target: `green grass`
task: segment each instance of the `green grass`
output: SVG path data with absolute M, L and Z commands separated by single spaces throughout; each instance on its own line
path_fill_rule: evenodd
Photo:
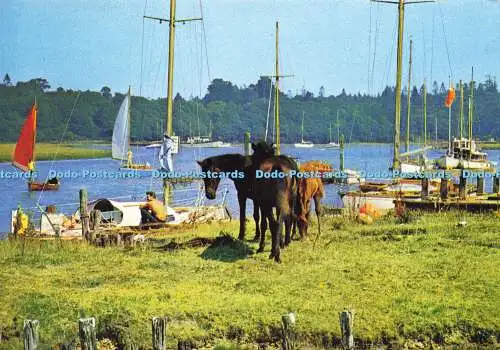
M 36 148 L 36 160 L 52 160 L 56 154 L 57 160 L 64 159 L 100 158 L 111 157 L 111 150 L 92 149 L 86 144 L 61 144 L 37 143 Z M 15 146 L 15 144 L 10 144 L 4 143 L 0 145 L 0 162 L 11 161 Z
M 191 340 L 200 348 L 245 349 L 258 342 L 277 344 L 282 313 L 296 312 L 299 348 L 321 348 L 324 343 L 339 344 L 338 313 L 346 308 L 354 311 L 354 332 L 357 345 L 384 344 L 396 347 L 439 344 L 464 346 L 470 344 L 493 347 L 500 338 L 500 262 L 499 217 L 452 213 L 438 215 L 424 214 L 406 224 L 397 224 L 393 217 L 383 218 L 373 225 L 366 226 L 337 217 L 324 218 L 322 235 L 313 249 L 316 226 L 311 227 L 311 237 L 304 242 L 294 241 L 282 254 L 283 264 L 276 264 L 269 259 L 269 241 L 264 254 L 255 254 L 256 244 L 237 242 L 224 234 L 237 235 L 237 223 L 202 225 L 194 229 L 179 229 L 155 236 L 148 246 L 134 249 L 93 247 L 77 242 L 31 241 L 0 241 L 0 331 L 7 340 L 0 344 L 0 348 L 17 349 L 22 345 L 19 336 L 23 319 L 32 318 L 40 320 L 41 343 L 48 345 L 68 341 L 77 335 L 77 318 L 83 315 L 97 317 L 99 338 L 109 338 L 118 343 L 134 342 L 146 348 L 150 347 L 150 317 L 167 315 L 170 320 L 168 331 L 169 348 L 174 348 L 177 340 Z M 201 237 L 216 238 L 222 233 L 213 245 L 190 247 L 190 240 Z M 456 227 L 461 219 L 468 221 L 466 227 Z M 253 237 L 252 226 L 248 224 L 249 237 Z
M 499 142 L 495 142 L 491 143 L 482 142 L 480 145 L 482 149 L 500 149 L 500 144 Z

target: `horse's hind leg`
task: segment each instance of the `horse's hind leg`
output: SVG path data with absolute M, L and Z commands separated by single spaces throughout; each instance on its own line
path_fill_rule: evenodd
M 245 229 L 246 209 L 246 198 L 243 194 L 238 194 L 238 199 L 240 210 L 240 226 L 238 239 L 240 240 L 244 240 L 245 234 Z
M 260 213 L 260 208 L 254 203 L 253 215 L 255 223 L 255 227 L 256 233 L 255 231 L 255 236 L 253 239 L 254 242 L 260 241 L 259 240 L 261 233 Z M 262 219 L 264 219 L 263 216 Z
M 270 229 L 273 237 L 273 231 L 275 230 L 274 225 L 274 220 L 272 212 L 272 208 L 267 208 L 261 207 L 261 222 L 263 223 L 268 221 L 269 220 Z M 265 243 L 265 231 L 261 229 L 260 241 L 259 248 L 257 252 L 260 253 L 264 251 Z M 272 249 L 271 255 L 273 255 L 273 251 Z
M 281 263 L 280 252 L 280 244 L 282 240 L 282 233 L 284 221 L 284 215 L 283 210 L 280 210 L 279 213 L 277 221 L 275 225 L 276 229 L 275 231 L 274 246 L 274 258 L 275 262 L 280 263 Z M 272 258 L 272 256 L 269 257 Z
M 322 208 L 321 203 L 322 195 L 321 193 L 317 193 L 313 198 L 314 198 L 315 206 L 315 210 L 317 218 L 318 224 L 318 238 L 321 233 L 321 228 L 320 219 L 322 212 Z
M 281 247 L 283 247 L 289 245 L 291 241 L 291 236 L 292 220 L 292 216 L 290 215 L 288 215 L 285 220 L 285 235 L 284 246 Z

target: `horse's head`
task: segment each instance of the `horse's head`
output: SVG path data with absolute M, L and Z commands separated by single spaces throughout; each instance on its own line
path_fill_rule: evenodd
M 263 159 L 274 156 L 276 152 L 276 149 L 274 144 L 265 142 L 266 141 L 258 141 L 260 142 L 252 143 L 252 145 L 253 155 L 251 156 L 261 159 Z
M 208 172 L 217 173 L 221 171 L 216 165 L 212 157 L 210 157 L 201 161 L 197 161 L 201 168 L 203 173 L 205 174 L 205 177 L 203 178 L 205 190 L 205 194 L 207 198 L 211 200 L 215 199 L 217 190 L 220 180 L 218 177 L 214 178 L 214 177 L 208 178 Z

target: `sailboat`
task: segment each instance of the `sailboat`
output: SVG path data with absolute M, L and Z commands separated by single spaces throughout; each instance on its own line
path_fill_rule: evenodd
M 460 121 L 460 137 L 451 140 L 451 117 L 449 123 L 449 147 L 445 155 L 438 159 L 437 163 L 440 168 L 449 170 L 452 169 L 464 169 L 479 170 L 494 171 L 496 164 L 487 160 L 487 153 L 481 151 L 475 140 L 472 137 L 473 100 L 474 82 L 472 69 L 472 76 L 470 84 L 470 89 L 468 117 L 468 138 L 463 137 L 462 132 L 462 115 Z M 450 96 L 452 89 L 451 86 L 445 104 L 449 109 L 450 114 L 452 99 Z M 461 93 L 462 104 L 463 106 L 463 93 Z M 461 84 L 461 92 L 463 92 Z
M 28 190 L 31 191 L 55 190 L 59 189 L 59 180 L 56 178 L 50 178 L 46 183 L 41 183 L 33 181 L 33 171 L 35 167 L 35 149 L 37 129 L 37 106 L 36 100 L 31 109 L 23 126 L 14 151 L 12 161 L 13 166 L 25 172 L 29 172 Z
M 401 162 L 401 172 L 406 173 L 412 173 L 419 172 L 432 169 L 433 165 L 425 156 L 425 152 L 432 147 L 424 147 L 416 150 L 410 151 L 410 132 L 411 96 L 411 84 L 412 62 L 412 48 L 413 40 L 410 38 L 409 64 L 408 79 L 407 108 L 407 121 L 406 130 L 405 153 L 400 154 L 400 157 L 406 157 L 406 159 Z M 410 156 L 418 156 L 415 158 L 410 158 Z M 425 125 L 424 127 L 424 135 L 425 133 Z
M 339 148 L 340 146 L 340 144 L 332 141 L 332 125 L 330 121 L 329 130 L 329 143 L 325 144 L 319 144 L 316 146 L 323 148 Z
M 304 112 L 302 117 L 301 136 L 301 141 L 300 143 L 296 143 L 293 145 L 297 148 L 311 148 L 315 145 L 310 141 L 304 141 L 303 133 L 304 131 Z
M 366 182 L 360 185 L 359 191 L 352 191 L 348 192 L 342 196 L 344 207 L 349 208 L 354 208 L 369 204 L 382 211 L 388 210 L 395 207 L 394 200 L 401 197 L 408 198 L 419 198 L 423 187 L 413 180 L 395 179 L 388 179 L 383 181 L 371 182 Z M 395 117 L 394 130 L 393 163 L 390 170 L 401 171 L 403 166 L 399 158 L 410 154 L 407 143 L 407 152 L 403 154 L 400 153 L 400 123 L 401 101 L 401 83 L 403 42 L 404 12 L 405 0 L 400 0 L 393 3 L 398 4 L 398 26 L 397 59 L 397 67 L 395 97 Z M 434 191 L 438 188 L 429 183 L 429 191 Z M 385 2 L 380 0 L 373 0 L 379 2 Z M 407 136 L 407 142 L 409 141 Z
M 212 121 L 210 120 L 209 132 L 209 136 L 188 136 L 185 142 L 182 143 L 183 146 L 193 147 L 208 148 L 220 148 L 231 147 L 231 144 L 223 141 L 217 140 L 216 141 L 212 140 Z
M 121 105 L 116 118 L 112 138 L 112 158 L 122 161 L 121 169 L 146 170 L 152 170 L 152 167 L 147 162 L 144 164 L 133 163 L 133 154 L 130 145 L 130 129 L 131 107 L 131 96 L 130 87 Z M 126 160 L 126 164 L 122 162 Z

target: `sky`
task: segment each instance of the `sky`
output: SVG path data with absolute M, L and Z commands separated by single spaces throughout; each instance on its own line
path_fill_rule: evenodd
M 322 85 L 327 95 L 338 95 L 344 87 L 347 92 L 378 94 L 387 85 L 395 85 L 397 6 L 360 0 L 177 0 L 177 19 L 199 17 L 203 13 L 204 21 L 176 25 L 174 90 L 185 97 L 204 95 L 211 79 L 222 78 L 242 87 L 256 82 L 260 76 L 274 74 L 275 46 L 275 22 L 280 21 L 280 73 L 294 75 L 282 80 L 281 90 L 295 94 L 304 88 L 316 95 Z M 168 42 L 168 24 L 143 19 L 143 15 L 169 18 L 168 0 L 0 0 L 0 77 L 8 73 L 14 82 L 40 77 L 46 78 L 53 89 L 60 87 L 77 90 L 99 90 L 105 85 L 114 92 L 125 92 L 130 84 L 133 94 L 150 98 L 165 97 Z M 410 35 L 413 41 L 412 85 L 421 85 L 423 81 L 469 80 L 474 65 L 475 80 L 484 80 L 487 75 L 499 76 L 500 40 L 500 0 L 438 0 L 434 3 L 407 5 L 405 13 L 403 83 L 407 85 L 409 41 Z

